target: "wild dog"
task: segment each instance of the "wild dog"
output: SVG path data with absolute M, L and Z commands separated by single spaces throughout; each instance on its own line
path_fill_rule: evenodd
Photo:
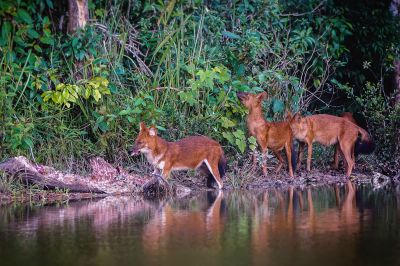
M 154 166 L 154 174 L 159 175 L 165 180 L 169 178 L 171 171 L 178 170 L 196 169 L 200 168 L 204 172 L 208 172 L 207 186 L 211 186 L 211 177 L 218 185 L 219 189 L 222 189 L 223 185 L 222 179 L 225 174 L 227 166 L 223 150 L 219 143 L 205 136 L 190 136 L 175 142 L 169 142 L 158 136 L 156 127 L 152 126 L 150 128 L 146 127 L 145 123 L 140 122 L 140 131 L 130 152 L 133 155 L 144 154 L 149 162 Z
M 339 160 L 340 148 L 339 144 L 337 144 L 335 145 L 334 156 L 334 160 L 332 165 L 332 169 L 336 169 L 336 171 L 339 167 Z M 352 123 L 357 125 L 357 123 L 353 117 L 352 113 L 350 112 L 344 112 L 339 116 L 347 120 Z M 356 160 L 356 156 L 353 155 L 354 159 L 355 160 Z
M 253 94 L 240 92 L 236 93 L 240 101 L 249 111 L 247 118 L 247 125 L 249 133 L 251 136 L 255 137 L 260 147 L 262 155 L 262 170 L 264 175 L 267 176 L 267 166 L 265 162 L 265 154 L 269 148 L 278 159 L 279 163 L 276 172 L 280 171 L 283 165 L 284 161 L 280 151 L 285 148 L 288 163 L 289 175 L 293 177 L 293 170 L 296 164 L 296 158 L 292 152 L 292 134 L 289 123 L 285 121 L 281 122 L 267 122 L 264 117 L 261 104 L 267 93 L 265 92 L 257 94 Z
M 339 144 L 340 151 L 345 158 L 346 172 L 347 177 L 351 175 L 354 165 L 354 152 L 355 146 L 358 151 L 366 154 L 371 153 L 374 149 L 374 144 L 370 136 L 365 130 L 343 118 L 331 115 L 324 114 L 312 115 L 307 117 L 303 117 L 298 113 L 290 120 L 290 125 L 294 138 L 308 145 L 307 171 L 311 170 L 312 148 L 313 142 L 317 142 L 323 145 L 328 146 L 336 144 Z M 299 160 L 301 160 L 301 156 L 299 156 Z
M 331 168 L 337 170 L 339 167 L 339 160 L 340 148 L 339 144 L 336 144 L 335 146 L 333 162 Z M 298 167 L 301 165 L 302 161 L 302 157 L 305 143 L 301 143 L 300 141 L 298 152 L 297 168 Z M 352 123 L 357 125 L 357 123 L 353 117 L 352 113 L 350 112 L 344 112 L 339 116 L 347 120 Z M 355 161 L 356 158 L 357 157 L 353 155 Z M 356 166 L 352 167 L 355 168 L 355 167 Z

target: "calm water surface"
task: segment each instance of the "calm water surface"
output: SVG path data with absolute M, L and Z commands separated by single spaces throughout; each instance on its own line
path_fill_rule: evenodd
M 315 188 L 273 190 L 254 192 L 209 192 L 190 198 L 153 202 L 128 198 L 107 198 L 99 200 L 48 206 L 11 206 L 0 208 L 0 265 L 200 265 L 400 265 L 400 193 L 393 189 L 373 190 L 367 186 L 348 184 Z

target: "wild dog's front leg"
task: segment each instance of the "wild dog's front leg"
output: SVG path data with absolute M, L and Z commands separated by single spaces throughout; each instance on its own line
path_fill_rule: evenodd
M 334 156 L 334 160 L 332 164 L 332 169 L 333 169 L 337 170 L 339 166 L 339 157 L 340 149 L 339 144 L 337 144 L 335 145 Z
M 153 173 L 151 174 L 161 179 L 163 182 L 168 183 L 166 179 L 164 177 L 160 169 L 156 167 L 155 166 Z
M 267 135 L 265 132 L 261 131 L 256 131 L 256 135 L 257 143 L 259 144 L 261 152 L 262 158 L 261 156 L 261 160 L 263 175 L 266 176 L 267 176 L 267 171 L 266 158 L 265 158 L 267 151 L 267 143 L 268 143 L 267 139 Z
M 156 167 L 155 166 L 153 173 L 152 171 L 152 175 L 160 175 L 161 173 L 160 169 Z
M 167 184 L 169 184 L 167 180 L 169 178 L 170 174 L 172 168 L 171 165 L 167 164 L 164 163 L 166 162 L 161 162 L 158 166 L 158 168 L 153 171 L 157 173 L 155 174 L 160 178 Z

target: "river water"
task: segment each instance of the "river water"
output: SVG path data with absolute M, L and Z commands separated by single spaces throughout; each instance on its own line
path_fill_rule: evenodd
M 344 184 L 314 188 L 308 187 L 297 189 L 291 188 L 283 190 L 277 189 L 262 191 L 205 192 L 189 198 L 149 201 L 127 197 L 110 197 L 98 200 L 74 202 L 45 206 L 14 205 L 0 208 L 0 265 L 170 265 L 379 265 L 400 265 L 400 192 L 390 188 L 373 190 L 368 186 L 357 186 L 349 182 Z

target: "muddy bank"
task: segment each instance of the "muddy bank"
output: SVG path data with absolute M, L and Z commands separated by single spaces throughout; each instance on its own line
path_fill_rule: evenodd
M 295 188 L 303 188 L 307 186 L 311 186 L 315 187 L 336 184 L 343 184 L 348 182 L 349 180 L 357 184 L 370 184 L 375 188 L 380 188 L 391 184 L 396 186 L 400 184 L 400 172 L 395 176 L 389 177 L 376 171 L 372 170 L 369 164 L 358 163 L 350 178 L 345 176 L 344 171 L 341 166 L 338 170 L 332 170 L 329 166 L 315 165 L 310 172 L 305 171 L 305 166 L 295 171 L 295 178 L 290 178 L 283 169 L 279 174 L 274 173 L 275 166 L 270 166 L 269 176 L 265 177 L 261 175 L 260 171 L 252 172 L 251 169 L 247 175 L 251 174 L 259 177 L 257 177 L 252 179 L 241 187 L 248 189 L 259 189 L 280 188 L 284 189 L 292 187 Z
M 308 173 L 304 171 L 297 173 L 295 178 L 284 177 L 276 178 L 267 178 L 261 179 L 251 183 L 246 186 L 247 189 L 279 188 L 297 187 L 314 186 L 322 186 L 341 183 L 345 183 L 350 180 L 356 183 L 371 183 L 377 182 L 382 185 L 386 185 L 391 180 L 384 176 L 381 180 L 377 174 L 376 178 L 373 173 L 356 173 L 350 178 L 349 178 L 342 174 L 335 171 L 326 171 L 315 169 Z

